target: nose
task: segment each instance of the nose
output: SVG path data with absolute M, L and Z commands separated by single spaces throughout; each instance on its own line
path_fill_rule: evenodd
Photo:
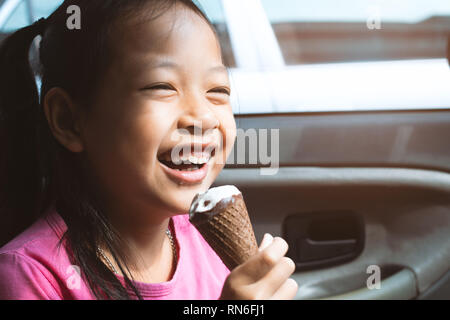
M 199 134 L 203 135 L 206 131 L 215 129 L 219 127 L 219 121 L 209 107 L 200 101 L 200 99 L 196 99 L 189 104 L 185 104 L 184 113 L 179 117 L 178 124 L 178 129 L 184 129 L 189 131 L 191 135 Z

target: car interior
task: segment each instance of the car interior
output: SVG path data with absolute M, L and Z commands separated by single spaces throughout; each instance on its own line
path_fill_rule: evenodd
M 242 190 L 259 242 L 265 232 L 284 237 L 290 246 L 289 255 L 297 264 L 295 278 L 300 286 L 296 299 L 448 299 L 450 295 L 450 206 L 450 177 L 449 173 L 450 147 L 446 138 L 450 136 L 450 111 L 409 112 L 364 112 L 301 114 L 276 116 L 258 115 L 237 117 L 239 128 L 280 128 L 280 168 L 276 175 L 259 175 L 259 166 L 228 166 L 218 179 L 217 185 L 235 184 Z M 380 289 L 368 289 L 369 266 L 379 266 L 381 281 Z
M 450 106 L 437 108 L 432 104 L 419 108 L 399 110 L 387 107 L 380 110 L 344 110 L 306 111 L 301 109 L 284 112 L 261 112 L 242 99 L 235 115 L 237 126 L 243 134 L 249 130 L 277 130 L 279 153 L 276 174 L 261 174 L 261 169 L 268 167 L 260 157 L 252 164 L 249 144 L 245 144 L 246 160 L 243 164 L 231 158 L 214 185 L 235 185 L 242 191 L 250 216 L 258 243 L 266 233 L 282 237 L 289 243 L 289 255 L 297 265 L 293 277 L 300 286 L 295 299 L 352 299 L 427 299 L 450 300 Z M 287 65 L 342 63 L 361 60 L 367 61 L 421 59 L 446 59 L 450 67 L 450 10 L 448 16 L 431 16 L 415 24 L 390 22 L 380 31 L 369 30 L 357 22 L 308 21 L 292 23 L 288 21 L 269 22 Z M 221 14 L 214 22 L 222 47 L 225 63 L 230 69 L 246 70 L 236 52 L 239 45 L 227 25 L 231 20 Z M 222 1 L 200 1 L 212 12 Z M 260 142 L 272 149 L 268 140 Z M 272 0 L 266 0 L 261 3 L 266 7 Z M 8 34 L 4 32 L 0 34 L 0 41 Z M 268 105 L 276 104 L 269 96 Z M 224 7 L 232 1 L 223 0 Z M 323 95 L 327 96 L 327 89 L 323 88 Z

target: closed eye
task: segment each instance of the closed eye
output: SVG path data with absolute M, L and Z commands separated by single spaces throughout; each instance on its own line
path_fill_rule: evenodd
M 146 87 L 140 90 L 165 90 L 176 91 L 176 89 L 172 86 L 169 84 L 157 84 L 152 86 Z
M 210 93 L 210 92 L 213 93 L 218 93 L 225 94 L 229 96 L 231 95 L 231 90 L 229 88 L 225 87 L 218 87 L 220 88 L 215 88 L 207 92 Z

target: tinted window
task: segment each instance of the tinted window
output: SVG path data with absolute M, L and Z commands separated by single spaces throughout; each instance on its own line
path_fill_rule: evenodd
M 352 0 L 317 0 L 313 1 L 305 0 L 262 0 L 268 16 L 273 26 L 287 65 L 330 62 L 368 61 L 433 58 L 444 58 L 446 54 L 447 43 L 450 32 L 450 0 L 398 0 L 394 1 Z
M 227 28 L 226 21 L 222 4 L 222 0 L 202 0 L 197 2 L 208 17 L 214 25 L 218 35 L 221 44 L 224 63 L 227 67 L 235 67 L 236 65 L 235 58 L 233 52 L 229 35 Z
M 5 33 L 13 31 L 26 26 L 30 24 L 32 20 L 30 14 L 29 5 L 23 0 L 12 12 L 8 18 L 3 26 L 0 26 L 1 31 Z

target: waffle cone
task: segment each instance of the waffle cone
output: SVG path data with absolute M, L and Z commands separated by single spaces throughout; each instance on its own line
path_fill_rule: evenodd
M 254 233 L 245 203 L 241 194 L 233 197 L 232 201 L 220 212 L 202 221 L 193 222 L 194 226 L 197 228 L 204 238 L 221 259 L 227 267 L 231 270 L 248 260 L 252 256 L 257 253 L 258 248 Z

